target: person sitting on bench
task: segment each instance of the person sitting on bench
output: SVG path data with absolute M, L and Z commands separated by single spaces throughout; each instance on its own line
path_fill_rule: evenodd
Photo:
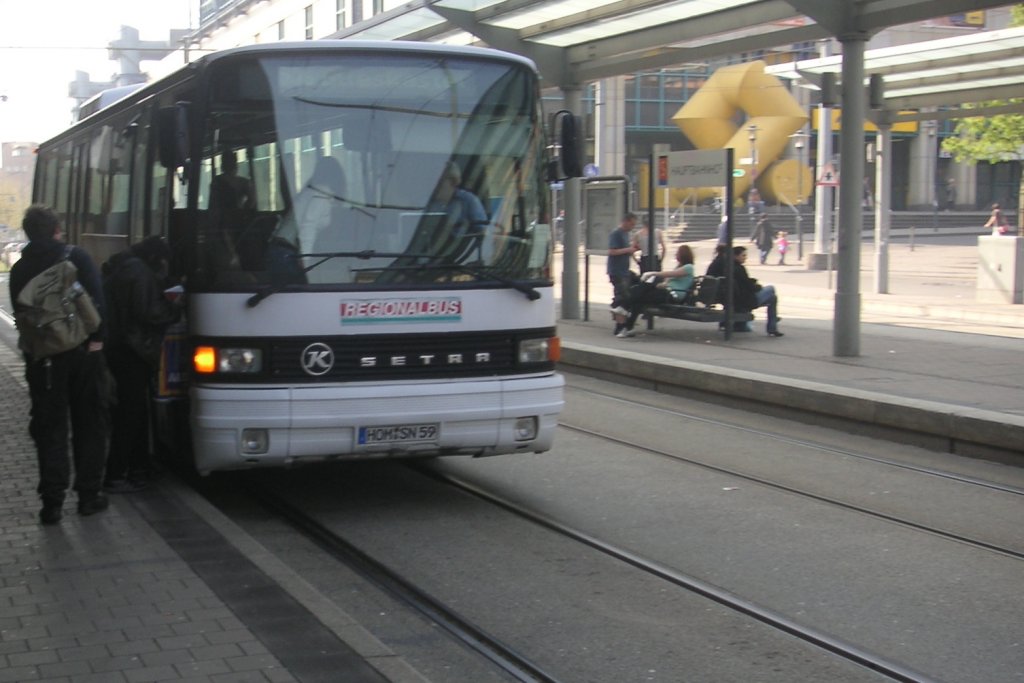
M 676 253 L 677 266 L 674 270 L 658 271 L 650 271 L 642 273 L 640 283 L 631 287 L 628 298 L 622 303 L 629 312 L 623 328 L 616 336 L 620 338 L 635 337 L 634 326 L 645 306 L 664 303 L 683 303 L 693 288 L 695 275 L 694 266 L 694 255 L 690 246 L 681 244 Z
M 747 312 L 760 307 L 767 307 L 767 335 L 773 337 L 782 337 L 783 333 L 778 330 L 778 321 L 777 309 L 778 299 L 773 285 L 762 285 L 755 279 L 750 277 L 744 265 L 747 257 L 746 247 L 737 246 L 733 247 L 734 311 Z M 720 253 L 708 268 L 707 276 L 725 277 L 725 262 Z M 744 327 L 742 331 L 750 331 L 743 322 Z M 741 331 L 738 327 L 735 331 Z

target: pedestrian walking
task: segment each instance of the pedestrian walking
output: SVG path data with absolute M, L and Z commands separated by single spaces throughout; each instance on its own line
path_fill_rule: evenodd
M 756 244 L 759 252 L 759 260 L 762 265 L 766 263 L 767 258 L 773 247 L 775 230 L 764 214 L 761 214 L 758 218 L 754 233 L 750 240 Z
M 788 252 L 788 247 L 789 245 L 787 233 L 786 231 L 779 231 L 777 235 L 776 244 L 776 248 L 779 254 L 779 265 L 785 265 L 785 257 Z
M 79 514 L 86 517 L 108 508 L 108 500 L 102 490 L 109 422 L 106 394 L 107 386 L 103 350 L 104 328 L 101 322 L 91 333 L 70 349 L 54 353 L 29 351 L 21 342 L 31 403 L 29 431 L 36 447 L 39 476 L 37 491 L 42 501 L 39 519 L 45 525 L 58 524 L 63 516 L 63 506 L 69 485 L 77 493 Z M 77 282 L 92 300 L 103 318 L 103 294 L 99 273 L 88 253 L 77 247 L 68 247 L 61 240 L 61 222 L 54 211 L 42 205 L 32 205 L 25 211 L 22 224 L 29 241 L 10 273 L 9 288 L 16 318 L 28 307 L 19 297 L 38 275 L 65 260 L 75 266 Z M 19 343 L 29 334 L 28 329 L 19 329 Z M 74 472 L 72 485 L 72 460 Z
M 1002 212 L 999 204 L 994 202 L 989 219 L 983 227 L 992 229 L 992 235 L 1006 235 L 1009 231 L 1008 223 Z

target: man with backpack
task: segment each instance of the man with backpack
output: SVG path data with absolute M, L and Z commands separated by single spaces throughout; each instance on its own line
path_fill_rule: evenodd
M 70 349 L 58 351 L 49 336 L 66 338 L 66 331 L 76 320 L 77 313 L 62 315 L 45 327 L 28 316 L 35 303 L 18 296 L 36 290 L 35 278 L 66 260 L 77 269 L 77 282 L 102 314 L 103 294 L 98 271 L 88 254 L 80 248 L 66 246 L 61 240 L 60 222 L 57 214 L 45 206 L 33 205 L 26 210 L 22 226 L 30 241 L 10 273 L 10 295 L 19 329 L 19 345 L 24 354 L 25 372 L 31 399 L 30 433 L 36 445 L 40 478 L 37 490 L 43 502 L 39 517 L 43 524 L 56 524 L 62 519 L 64 498 L 71 481 L 71 465 L 69 461 L 69 417 L 73 437 L 71 458 L 74 463 L 74 489 L 77 493 L 79 514 L 85 517 L 107 509 L 108 499 L 102 490 L 108 430 L 107 401 L 105 395 L 106 377 L 103 347 L 104 330 L 101 321 L 82 339 L 72 337 Z

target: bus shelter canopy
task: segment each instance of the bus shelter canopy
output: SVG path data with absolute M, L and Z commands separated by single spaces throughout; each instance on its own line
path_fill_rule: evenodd
M 942 39 L 865 51 L 864 70 L 869 75 L 877 74 L 884 78 L 884 110 L 888 121 L 931 120 L 961 116 L 962 112 L 928 111 L 938 107 L 958 107 L 965 103 L 978 103 L 1019 98 L 1024 94 L 1024 26 L 994 31 L 978 32 Z M 766 73 L 820 87 L 821 74 L 829 72 L 839 74 L 843 57 L 837 56 L 794 62 L 768 67 Z M 981 109 L 971 108 L 972 115 L 1024 110 L 1024 103 L 1006 103 Z
M 602 78 L 690 63 L 827 38 L 864 39 L 884 28 L 1008 4 L 1004 1 L 952 0 L 414 0 L 334 34 L 336 38 L 427 41 L 469 45 L 480 44 L 522 54 L 534 60 L 548 85 L 571 89 Z

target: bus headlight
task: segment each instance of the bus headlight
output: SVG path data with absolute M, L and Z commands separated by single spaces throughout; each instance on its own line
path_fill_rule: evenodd
M 516 441 L 527 441 L 535 439 L 537 435 L 537 417 L 521 417 L 515 419 L 514 432 Z
M 520 340 L 518 348 L 518 362 L 521 364 L 552 362 L 557 361 L 560 354 L 560 346 L 558 337 L 552 337 L 550 338 L 536 338 Z
M 243 348 L 223 348 L 218 355 L 218 371 L 226 373 L 255 373 L 262 371 L 262 354 L 259 349 Z
M 259 454 L 266 453 L 269 448 L 269 435 L 267 429 L 255 428 L 247 428 L 242 430 L 241 437 L 241 450 L 243 454 Z
M 248 374 L 257 373 L 262 370 L 262 350 L 252 348 L 220 348 L 205 346 L 200 346 L 195 349 L 193 357 L 193 365 L 196 373 L 201 374 L 223 373 L 238 374 Z

